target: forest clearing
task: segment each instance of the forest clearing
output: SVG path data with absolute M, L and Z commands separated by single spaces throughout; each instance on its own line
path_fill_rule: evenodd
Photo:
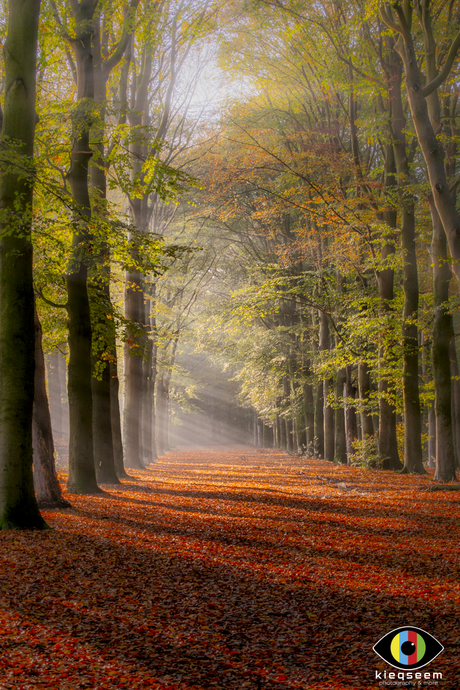
M 133 471 L 121 486 L 105 486 L 103 495 L 71 497 L 73 508 L 42 513 L 53 531 L 1 533 L 1 688 L 7 690 L 145 689 L 160 690 L 282 690 L 287 689 L 350 690 L 381 688 L 374 674 L 386 666 L 371 649 L 382 635 L 403 624 L 416 625 L 436 636 L 446 649 L 429 668 L 444 673 L 438 686 L 451 690 L 460 687 L 458 610 L 460 597 L 459 529 L 460 493 L 450 491 L 420 492 L 435 485 L 431 478 L 335 466 L 325 461 L 291 457 L 279 451 L 240 447 L 170 452 L 145 470 Z

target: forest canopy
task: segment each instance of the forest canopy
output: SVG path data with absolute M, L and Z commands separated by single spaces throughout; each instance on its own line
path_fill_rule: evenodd
M 5 527 L 44 527 L 38 506 L 62 502 L 54 464 L 67 470 L 69 494 L 98 493 L 101 484 L 117 484 L 129 469 L 143 469 L 176 444 L 246 441 L 336 463 L 422 474 L 433 466 L 435 480 L 453 482 L 460 463 L 460 386 L 457 343 L 460 265 L 459 167 L 458 163 L 460 10 L 453 0 L 301 2 L 293 0 L 52 0 L 12 2 L 1 3 L 2 69 L 0 175 L 0 526 Z

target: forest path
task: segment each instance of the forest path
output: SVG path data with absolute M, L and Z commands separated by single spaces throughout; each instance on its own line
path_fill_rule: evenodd
M 425 670 L 444 673 L 443 690 L 460 688 L 459 577 L 460 497 L 458 492 L 420 492 L 420 487 L 431 485 L 431 479 L 334 466 L 319 460 L 306 460 L 271 450 L 236 447 L 172 451 L 119 486 L 106 486 L 102 496 L 69 496 L 72 509 L 44 513 L 52 532 L 0 533 L 2 559 L 0 617 L 0 689 L 103 690 L 113 689 L 226 690 L 348 689 L 379 688 L 376 671 L 390 670 L 371 649 L 386 632 L 403 625 L 417 625 L 437 637 L 447 650 Z

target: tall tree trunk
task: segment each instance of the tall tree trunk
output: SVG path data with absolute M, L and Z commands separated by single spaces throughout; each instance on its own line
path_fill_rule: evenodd
M 163 385 L 163 423 L 162 427 L 163 435 L 163 452 L 171 450 L 170 441 L 170 387 L 174 365 L 175 363 L 178 343 L 180 335 L 179 330 L 174 334 L 170 344 L 171 350 L 166 362 L 166 368 L 163 373 L 163 377 L 162 381 Z M 217 427 L 215 425 L 213 429 L 217 431 Z M 257 425 L 257 417 L 256 419 L 256 427 Z
M 153 361 L 153 343 L 150 334 L 150 313 L 151 303 L 149 298 L 146 293 L 144 322 L 145 326 L 145 358 L 143 362 L 142 419 L 142 425 L 141 429 L 142 439 L 142 456 L 144 465 L 149 465 L 153 460 L 152 452 L 153 446 L 152 431 L 153 399 L 152 377 Z
M 460 390 L 459 369 L 455 344 L 455 337 L 453 337 L 449 345 L 450 358 L 452 398 L 452 418 L 453 438 L 456 467 L 460 469 Z
M 97 372 L 96 364 L 94 361 L 93 374 L 91 383 L 93 406 L 93 444 L 97 482 L 101 483 L 116 484 L 120 483 L 116 472 L 115 463 L 112 427 L 112 423 L 111 382 L 110 363 L 106 362 L 99 378 L 96 378 Z
M 152 399 L 151 414 L 151 453 L 152 461 L 157 460 L 156 426 L 155 393 L 156 388 L 157 366 L 158 352 L 155 307 L 155 297 L 156 293 L 154 284 L 151 287 L 152 305 L 153 303 L 152 313 L 150 319 L 150 326 L 152 334 L 151 365 L 151 393 Z
M 278 447 L 286 451 L 287 447 L 286 428 L 284 423 L 284 419 L 281 415 L 277 415 L 277 425 L 278 435 L 277 433 L 278 441 Z
M 324 411 L 323 415 L 324 431 L 324 459 L 331 462 L 334 462 L 334 410 L 328 402 L 328 395 L 332 390 L 333 384 L 332 379 L 325 379 L 323 382 L 323 389 Z M 329 325 L 327 316 L 322 310 L 319 315 L 320 326 L 319 341 L 319 347 L 320 351 L 324 351 L 328 350 L 330 346 Z
M 282 421 L 285 427 L 286 447 L 287 452 L 293 452 L 293 432 L 292 419 L 288 417 L 289 411 L 287 411 L 287 414 L 283 416 Z M 291 386 L 289 377 L 287 375 L 283 377 L 283 397 L 287 408 L 291 407 Z
M 0 529 L 41 529 L 47 527 L 39 512 L 33 485 L 33 471 L 32 428 L 34 393 L 35 345 L 31 229 L 33 194 L 33 150 L 36 119 L 35 106 L 35 84 L 38 26 L 40 0 L 9 1 L 8 10 L 8 31 L 4 51 L 5 68 L 4 81 L 4 106 L 2 140 L 3 155 L 11 152 L 14 163 L 2 165 L 0 187 L 0 379 Z M 19 158 L 21 173 L 16 172 Z
M 370 381 L 370 377 L 368 367 L 366 363 L 360 362 L 358 366 L 358 384 L 361 407 L 361 411 L 360 416 L 361 420 L 362 438 L 363 442 L 368 437 L 373 437 L 374 431 L 372 415 L 368 409 L 369 403 Z
M 324 438 L 324 387 L 322 381 L 316 388 L 315 415 L 315 456 L 316 452 L 320 458 L 324 458 L 324 445 L 325 447 Z
M 56 473 L 54 455 L 54 446 L 50 413 L 46 391 L 45 370 L 45 363 L 42 346 L 42 330 L 38 315 L 35 309 L 34 319 L 35 325 L 35 365 L 34 388 L 33 421 L 32 435 L 33 441 L 33 471 L 35 494 L 40 508 L 47 508 L 70 507 L 70 503 L 63 498 Z
M 349 464 L 351 455 L 355 452 L 354 445 L 358 435 L 356 412 L 354 405 L 351 401 L 353 401 L 356 395 L 356 391 L 352 384 L 351 369 L 350 365 L 347 365 L 345 369 L 346 380 L 344 390 L 344 396 L 346 400 L 345 411 L 346 441 L 347 464 Z
M 415 214 L 414 195 L 408 190 L 409 176 L 409 153 L 407 149 L 405 135 L 406 125 L 401 94 L 402 80 L 402 66 L 395 52 L 395 57 L 390 94 L 390 100 L 392 107 L 392 121 L 393 143 L 396 165 L 401 206 L 401 235 L 403 254 L 403 278 L 404 300 L 403 323 L 403 390 L 405 435 L 404 450 L 404 473 L 424 473 L 421 438 L 421 410 L 419 392 L 418 330 L 417 326 L 419 294 L 415 234 Z
M 67 389 L 67 367 L 66 356 L 60 352 L 58 352 L 59 384 L 60 382 L 60 397 L 62 412 L 62 432 L 56 449 L 57 449 L 60 460 L 68 464 L 69 427 L 69 409 Z
M 126 476 L 123 465 L 123 453 L 120 449 L 121 437 L 119 413 L 118 394 L 119 385 L 117 367 L 110 365 L 116 351 L 116 335 L 113 318 L 113 308 L 110 293 L 111 272 L 110 267 L 110 247 L 106 239 L 102 237 L 99 241 L 94 254 L 95 267 L 91 281 L 90 299 L 92 316 L 96 336 L 93 341 L 93 378 L 92 382 L 93 404 L 93 425 L 94 451 L 98 482 L 118 483 L 118 476 Z M 107 83 L 111 72 L 121 59 L 131 38 L 134 16 L 140 0 L 131 0 L 129 7 L 125 8 L 125 18 L 121 38 L 113 50 L 109 50 L 108 41 L 109 32 L 102 30 L 102 46 L 101 42 L 101 15 L 97 16 L 93 24 L 93 52 L 94 96 L 99 108 L 99 118 L 93 123 L 92 136 L 92 149 L 94 153 L 91 163 L 91 184 L 94 194 L 93 215 L 103 220 L 107 214 L 107 174 L 108 166 L 105 153 Z M 109 56 L 104 60 L 103 55 Z
M 130 337 L 124 346 L 124 375 L 125 381 L 124 394 L 123 435 L 125 465 L 129 468 L 140 469 L 144 468 L 141 458 L 141 433 L 142 405 L 143 353 L 144 339 L 141 331 L 143 327 L 143 303 L 142 276 L 137 272 L 126 272 L 125 304 L 125 316 L 137 330 Z
M 388 345 L 385 341 L 386 333 L 382 336 L 382 340 L 379 350 L 379 363 L 380 375 L 378 383 L 379 403 L 378 447 L 383 469 L 401 469 L 402 466 L 399 457 L 396 430 L 396 413 L 394 407 L 388 399 L 389 384 L 385 374 Z M 394 289 L 394 270 L 389 267 L 378 272 L 377 276 L 380 302 L 379 309 L 384 322 L 393 309 Z M 396 168 L 393 147 L 390 141 L 385 148 L 385 188 L 387 192 L 393 191 L 396 186 Z M 396 230 L 397 222 L 397 211 L 390 206 L 382 214 L 387 227 Z M 381 258 L 383 262 L 387 261 L 395 254 L 394 237 L 391 237 L 389 242 L 382 247 Z M 390 78 L 389 90 L 394 87 Z M 390 205 L 392 200 L 390 195 Z
M 286 429 L 287 451 L 291 453 L 294 452 L 294 437 L 293 420 L 286 417 L 285 416 L 284 421 Z
M 434 468 L 436 465 L 436 419 L 435 406 L 433 402 L 429 407 L 428 414 L 428 466 Z
M 164 378 L 164 373 L 161 371 L 156 380 L 155 401 L 156 427 L 156 438 L 157 452 L 159 456 L 163 456 L 165 452 L 165 401 Z
M 110 381 L 111 388 L 110 397 L 110 406 L 112 426 L 114 461 L 116 473 L 119 478 L 127 478 L 128 476 L 124 468 L 123 449 L 121 429 L 121 418 L 119 402 L 119 383 L 117 367 L 117 354 L 115 348 L 112 353 L 110 365 L 111 380 Z
M 304 403 L 306 430 L 306 445 L 307 453 L 314 455 L 315 424 L 314 421 L 315 417 L 314 410 L 314 400 L 313 387 L 311 384 L 305 383 L 303 387 Z
M 125 391 L 123 429 L 125 459 L 127 467 L 144 468 L 141 455 L 142 437 L 141 426 L 142 422 L 143 382 L 143 358 L 145 354 L 145 320 L 144 297 L 144 278 L 139 268 L 137 252 L 134 248 L 132 252 L 133 264 L 125 274 L 125 317 L 131 321 L 135 330 L 129 344 L 125 344 L 124 353 L 124 387 Z M 143 162 L 148 157 L 148 133 L 145 128 L 149 126 L 149 86 L 152 67 L 152 57 L 151 46 L 145 45 L 142 58 L 142 69 L 137 82 L 133 86 L 132 106 L 129 110 L 128 115 L 131 126 L 136 128 L 136 135 L 130 147 L 132 162 L 131 180 L 136 184 L 144 179 Z M 142 192 L 129 198 L 133 221 L 138 233 L 147 233 L 151 216 L 148 193 Z
M 63 414 L 61 394 L 62 389 L 61 374 L 62 374 L 59 359 L 59 352 L 57 350 L 47 357 L 47 366 L 46 366 L 48 382 L 49 404 L 50 409 L 53 433 L 53 437 L 57 438 L 61 437 L 63 429 Z
M 433 227 L 431 254 L 433 269 L 434 299 L 434 318 L 433 329 L 432 362 L 433 375 L 435 386 L 436 442 L 436 463 L 435 478 L 441 481 L 450 481 L 455 479 L 455 464 L 453 444 L 451 396 L 451 378 L 449 348 L 453 334 L 452 319 L 448 306 L 448 296 L 451 273 L 447 258 L 446 238 L 440 217 L 432 197 L 429 198 Z
M 335 438 L 335 419 L 334 408 L 328 403 L 328 397 L 333 388 L 333 379 L 326 379 L 323 381 L 324 391 L 324 459 L 333 463 L 335 450 L 334 446 Z
M 106 242 L 98 242 L 94 255 L 95 267 L 89 285 L 89 292 L 92 326 L 92 383 L 93 448 L 97 480 L 101 483 L 119 484 L 115 466 L 114 447 L 112 424 L 111 380 L 113 371 L 110 366 L 110 361 L 116 348 L 113 309 L 110 296 L 110 269 L 109 260 L 110 250 Z M 92 186 L 96 193 L 95 210 L 101 217 L 105 212 L 105 170 L 101 169 L 101 162 L 97 166 L 91 165 Z M 98 154 L 103 157 L 103 145 L 100 143 Z
M 341 464 L 347 464 L 347 452 L 345 418 L 345 410 L 343 404 L 335 410 L 335 451 L 334 462 Z M 344 395 L 344 387 L 346 383 L 346 374 L 345 369 L 340 369 L 337 374 L 336 387 L 336 396 L 339 401 Z
M 76 39 L 73 43 L 77 70 L 77 104 L 73 112 L 74 141 L 68 178 L 73 198 L 77 208 L 74 215 L 73 255 L 69 263 L 67 276 L 69 345 L 68 384 L 70 430 L 69 437 L 69 470 L 68 489 L 70 493 L 86 494 L 99 492 L 96 479 L 93 445 L 92 394 L 91 386 L 92 372 L 92 337 L 88 285 L 88 269 L 90 264 L 91 242 L 88 226 L 91 216 L 88 180 L 88 169 L 92 153 L 90 145 L 91 118 L 88 111 L 88 104 L 94 97 L 94 80 L 92 46 L 92 26 L 95 4 L 82 1 L 73 5 Z
M 447 237 L 451 255 L 454 260 L 453 265 L 456 276 L 460 280 L 460 215 L 457 210 L 455 201 L 450 192 L 445 167 L 442 147 L 436 136 L 429 114 L 426 97 L 437 89 L 435 85 L 423 87 L 421 75 L 408 19 L 404 19 L 402 6 L 398 5 L 397 10 L 401 12 L 400 21 L 406 22 L 406 26 L 400 34 L 395 46 L 403 61 L 405 73 L 406 88 L 410 107 L 417 136 L 426 164 L 434 203 Z M 383 20 L 391 25 L 392 21 L 385 6 L 381 6 L 380 10 Z M 406 9 L 411 12 L 408 2 Z M 429 7 L 426 13 L 429 17 Z

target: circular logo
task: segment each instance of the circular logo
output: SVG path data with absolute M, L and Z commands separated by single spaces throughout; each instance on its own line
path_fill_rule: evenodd
M 444 649 L 437 639 L 429 633 L 419 628 L 409 626 L 396 629 L 388 633 L 377 642 L 372 649 L 386 662 L 396 668 L 402 670 L 416 670 L 426 665 L 434 660 Z
M 419 663 L 424 657 L 426 650 L 426 645 L 425 641 L 421 635 L 413 630 L 407 629 L 395 634 L 390 645 L 390 649 L 393 659 L 401 664 L 412 666 Z

